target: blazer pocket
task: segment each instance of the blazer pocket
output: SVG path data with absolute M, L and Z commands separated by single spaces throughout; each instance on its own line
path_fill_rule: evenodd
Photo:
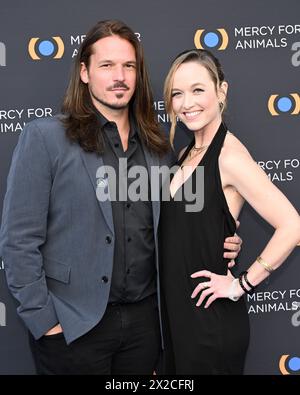
M 52 279 L 62 282 L 66 284 L 69 283 L 70 279 L 70 275 L 71 267 L 67 265 L 63 264 L 52 259 L 44 258 L 44 264 L 45 276 Z

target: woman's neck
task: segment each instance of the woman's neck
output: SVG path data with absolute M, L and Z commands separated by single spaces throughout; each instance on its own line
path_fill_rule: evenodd
M 203 128 L 201 130 L 197 131 L 194 132 L 195 140 L 195 147 L 199 148 L 204 146 L 208 146 L 210 144 L 218 130 L 222 120 L 223 119 L 219 118 L 207 125 Z

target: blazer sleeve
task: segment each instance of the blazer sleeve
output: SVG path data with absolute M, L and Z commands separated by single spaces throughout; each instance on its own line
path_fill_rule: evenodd
M 26 125 L 20 136 L 14 152 L 7 182 L 7 190 L 4 201 L 1 231 L 1 247 L 7 281 L 10 290 L 19 303 L 17 311 L 35 338 L 39 338 L 46 333 L 49 329 L 57 324 L 58 320 L 51 296 L 48 291 L 43 266 L 43 259 L 40 248 L 46 242 L 47 228 L 47 220 L 52 181 L 50 158 L 42 134 L 35 121 Z

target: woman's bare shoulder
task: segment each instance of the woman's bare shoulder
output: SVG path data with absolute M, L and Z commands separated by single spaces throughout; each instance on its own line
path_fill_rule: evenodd
M 221 162 L 227 161 L 231 161 L 231 160 L 235 161 L 235 159 L 246 157 L 251 158 L 251 154 L 250 153 L 246 147 L 236 136 L 236 135 L 229 131 L 228 131 L 224 141 L 220 157 Z

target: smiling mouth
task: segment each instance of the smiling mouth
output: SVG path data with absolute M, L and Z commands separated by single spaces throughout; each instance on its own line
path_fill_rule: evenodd
M 196 117 L 201 114 L 201 111 L 195 111 L 193 112 L 185 112 L 183 113 L 186 118 L 188 119 L 192 119 Z

